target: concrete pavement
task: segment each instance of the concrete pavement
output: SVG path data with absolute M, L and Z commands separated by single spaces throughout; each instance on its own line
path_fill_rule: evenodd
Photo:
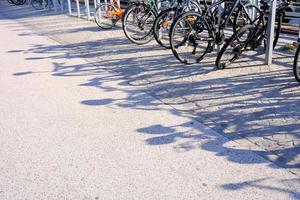
M 79 55 L 70 51 L 63 45 L 33 31 L 14 20 L 8 19 L 0 13 L 0 58 L 1 62 L 0 77 L 0 199 L 300 199 L 300 186 L 299 177 L 275 165 L 249 150 L 241 148 L 237 142 L 229 140 L 220 134 L 147 94 L 141 87 L 137 87 L 122 76 L 111 72 L 108 67 L 113 63 L 123 65 L 129 60 L 134 58 L 136 54 L 113 55 L 113 49 L 109 54 L 103 55 L 104 62 L 100 63 L 87 62 L 88 54 Z

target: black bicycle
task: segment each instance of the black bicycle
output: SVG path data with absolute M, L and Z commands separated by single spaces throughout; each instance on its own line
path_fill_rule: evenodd
M 247 17 L 248 19 L 244 26 L 234 33 L 230 39 L 226 41 L 224 45 L 221 49 L 217 57 L 216 62 L 216 67 L 219 69 L 223 69 L 227 67 L 240 57 L 243 52 L 246 51 L 253 50 L 260 46 L 264 41 L 266 47 L 267 33 L 266 29 L 267 31 L 266 15 L 269 8 L 269 2 L 261 1 L 261 9 L 254 12 L 253 11 L 251 16 L 250 12 L 254 5 L 246 5 L 247 11 Z M 273 48 L 277 44 L 281 29 L 281 23 L 284 17 L 284 11 L 286 7 L 287 7 L 289 3 L 283 0 L 277 7 L 276 11 L 277 25 L 275 29 L 273 41 Z
M 206 3 L 202 13 L 191 11 L 182 14 L 177 17 L 171 27 L 170 36 L 170 42 L 172 51 L 176 58 L 183 63 L 188 64 L 197 63 L 201 61 L 206 54 L 213 51 L 215 45 L 221 45 L 224 43 L 225 35 L 230 35 L 239 29 L 239 21 L 244 20 L 244 18 L 237 19 L 238 16 L 233 13 L 241 13 L 238 15 L 247 15 L 248 13 L 244 5 L 245 3 L 241 0 L 237 0 L 232 4 L 227 0 L 219 0 L 208 6 Z M 222 11 L 219 5 L 225 3 L 224 9 Z M 242 22 L 242 24 L 246 24 L 248 22 Z M 256 9 L 259 10 L 258 6 Z

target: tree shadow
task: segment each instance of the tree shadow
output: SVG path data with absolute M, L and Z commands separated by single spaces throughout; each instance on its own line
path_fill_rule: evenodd
M 176 109 L 176 115 L 187 115 L 211 128 L 222 135 L 215 135 L 203 133 L 190 135 L 183 131 L 177 131 L 176 128 L 192 126 L 192 123 L 184 124 L 172 127 L 167 127 L 157 124 L 147 127 L 141 127 L 138 132 L 154 136 L 145 141 L 147 145 L 165 145 L 176 144 L 174 148 L 180 151 L 188 151 L 199 148 L 212 152 L 219 156 L 226 157 L 229 161 L 239 163 L 265 163 L 264 159 L 253 160 L 242 155 L 256 153 L 273 162 L 294 172 L 299 170 L 300 127 L 300 95 L 299 84 L 293 80 L 291 65 L 285 60 L 291 58 L 292 54 L 287 52 L 275 51 L 274 70 L 262 64 L 264 59 L 261 51 L 247 53 L 230 68 L 225 70 L 215 70 L 215 62 L 216 52 L 207 55 L 201 63 L 189 66 L 183 65 L 176 60 L 170 51 L 159 47 L 154 41 L 146 45 L 140 46 L 131 44 L 124 36 L 120 29 L 98 32 L 87 22 L 67 19 L 72 22 L 68 27 L 62 25 L 67 17 L 57 18 L 57 23 L 50 26 L 45 25 L 47 18 L 32 17 L 33 13 L 15 15 L 16 19 L 25 20 L 25 23 L 31 25 L 36 32 L 46 35 L 60 43 L 55 45 L 44 45 L 36 44 L 26 51 L 40 55 L 38 56 L 25 58 L 32 61 L 44 59 L 49 59 L 53 64 L 52 76 L 62 77 L 77 76 L 84 76 L 88 79 L 79 87 L 94 87 L 106 91 L 113 91 L 117 89 L 108 84 L 116 80 L 128 96 L 118 99 L 107 98 L 91 99 L 81 99 L 80 104 L 87 106 L 106 106 L 145 110 L 156 110 L 159 103 L 140 91 L 145 91 L 152 96 Z M 239 149 L 225 146 L 228 140 L 223 139 L 224 136 L 231 141 L 244 140 L 249 141 L 262 150 Z M 82 58 L 86 60 L 88 64 L 73 65 L 57 62 L 62 58 L 73 59 Z M 17 72 L 13 75 L 18 76 L 41 72 Z M 15 8 L 9 12 L 17 12 L 19 8 Z M 18 48 L 10 53 L 19 53 Z M 271 159 L 272 155 L 276 155 L 276 159 Z M 27 17 L 31 19 L 26 21 Z
M 290 195 L 293 199 L 300 199 L 300 193 L 296 191 L 284 188 L 269 186 L 263 183 L 267 179 L 265 177 L 264 179 L 260 179 L 248 181 L 244 181 L 237 183 L 230 183 L 220 186 L 226 190 L 236 191 L 237 190 L 242 190 L 248 188 L 253 188 L 263 190 L 267 190 L 277 192 L 286 193 Z M 289 180 L 285 180 L 287 183 L 287 181 L 294 185 L 299 185 L 299 179 L 291 179 Z

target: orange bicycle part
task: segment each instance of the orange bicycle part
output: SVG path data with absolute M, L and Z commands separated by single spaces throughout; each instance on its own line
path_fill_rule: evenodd
M 165 28 L 167 28 L 169 24 L 170 23 L 166 20 L 165 19 L 162 23 L 162 27 Z

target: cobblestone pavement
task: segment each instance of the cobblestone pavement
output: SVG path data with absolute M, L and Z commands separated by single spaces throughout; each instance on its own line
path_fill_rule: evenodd
M 239 144 L 236 148 L 237 151 L 246 151 L 250 149 L 280 166 L 287 168 L 293 173 L 300 174 L 300 89 L 299 84 L 295 82 L 292 72 L 293 53 L 276 49 L 274 63 L 271 67 L 264 65 L 264 56 L 262 48 L 257 52 L 250 52 L 229 69 L 223 70 L 214 70 L 214 64 L 216 53 L 211 53 L 199 64 L 186 66 L 178 62 L 169 50 L 164 49 L 157 45 L 154 41 L 147 45 L 137 46 L 130 43 L 125 37 L 120 26 L 110 30 L 100 30 L 94 23 L 64 15 L 53 15 L 48 13 L 33 11 L 27 6 L 18 7 L 12 6 L 8 8 L 1 6 L 0 12 L 15 18 L 26 26 L 31 27 L 36 33 L 45 35 L 61 43 L 63 45 L 47 46 L 34 46 L 30 51 L 41 53 L 41 57 L 29 58 L 33 59 L 52 59 L 56 68 L 50 73 L 54 76 L 83 76 L 96 75 L 100 73 L 99 69 L 105 69 L 114 72 L 114 76 L 107 76 L 107 80 L 119 77 L 126 78 L 128 83 L 146 91 L 163 102 L 176 108 L 180 114 L 190 116 L 196 119 Z M 50 57 L 43 57 L 43 52 L 60 52 L 63 56 L 67 51 L 69 58 L 82 57 L 89 61 L 90 65 L 71 66 L 55 62 L 57 55 Z M 215 152 L 207 145 L 202 147 L 191 138 L 175 148 L 181 151 L 188 151 L 199 148 L 203 148 Z M 171 133 L 166 137 L 153 137 L 155 145 L 167 143 L 181 139 L 181 134 Z M 82 85 L 90 87 L 101 87 L 104 78 L 94 78 Z M 139 102 L 133 101 L 124 106 L 133 107 L 138 106 Z M 109 104 L 118 105 L 116 101 L 109 101 Z M 161 127 L 162 132 L 171 127 Z M 235 162 L 234 156 L 228 160 Z M 91 101 L 87 99 L 82 102 Z

